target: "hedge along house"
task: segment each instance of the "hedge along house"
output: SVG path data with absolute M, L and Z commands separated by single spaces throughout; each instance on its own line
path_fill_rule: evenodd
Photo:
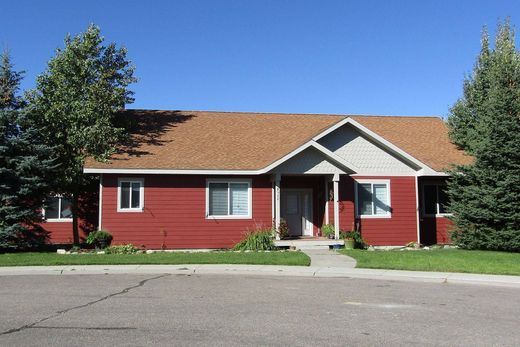
M 124 114 L 136 124 L 130 142 L 106 163 L 87 160 L 84 173 L 100 175 L 98 227 L 112 232 L 115 243 L 131 243 L 152 248 L 227 248 L 239 241 L 246 232 L 261 227 L 279 226 L 282 218 L 288 223 L 290 236 L 297 238 L 318 238 L 324 224 L 334 224 L 336 240 L 340 231 L 358 228 L 368 243 L 374 245 L 403 245 L 412 241 L 428 244 L 449 242 L 447 231 L 449 225 L 443 204 L 446 172 L 453 164 L 466 164 L 472 160 L 449 141 L 447 128 L 442 119 L 434 117 L 349 116 L 329 115 L 129 110 Z M 52 232 L 53 224 L 48 222 L 48 229 Z

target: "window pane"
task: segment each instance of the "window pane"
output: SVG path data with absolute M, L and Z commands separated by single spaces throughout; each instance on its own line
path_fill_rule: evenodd
M 388 189 L 386 184 L 374 184 L 373 187 L 374 193 L 374 197 L 375 215 L 384 215 L 388 214 L 389 210 L 388 201 Z
M 138 182 L 132 182 L 131 185 L 132 190 L 131 197 L 131 207 L 134 208 L 139 208 L 140 206 L 140 183 Z
M 230 215 L 248 215 L 248 183 L 231 183 L 230 185 L 231 197 L 230 195 L 231 200 L 230 205 L 231 203 L 231 208 Z
M 45 218 L 48 219 L 55 219 L 59 218 L 59 198 L 57 197 L 51 197 L 46 200 L 45 206 L 46 204 L 45 211 Z
M 209 215 L 219 216 L 220 215 L 228 215 L 228 183 L 209 183 Z
M 424 188 L 424 210 L 425 214 L 436 214 L 437 212 L 437 186 L 433 185 L 425 185 Z
M 60 214 L 61 218 L 72 218 L 71 203 L 70 199 L 65 198 L 61 198 L 61 212 Z
M 438 186 L 439 192 L 438 191 L 439 201 L 439 212 L 442 213 L 448 213 L 447 210 L 447 206 L 449 202 L 449 199 L 446 191 L 448 187 L 444 186 Z
M 371 215 L 373 214 L 372 207 L 372 201 L 371 184 L 369 183 L 367 184 L 359 184 L 358 187 L 358 210 L 360 215 Z
M 130 182 L 121 182 L 121 185 L 120 208 L 124 209 L 125 208 L 129 208 L 130 206 Z

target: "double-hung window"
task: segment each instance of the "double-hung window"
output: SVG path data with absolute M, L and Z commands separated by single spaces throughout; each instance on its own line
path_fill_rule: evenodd
M 46 199 L 45 203 L 45 207 L 43 211 L 44 218 L 48 221 L 71 221 L 72 217 L 71 200 L 67 198 L 59 196 L 54 196 Z
M 142 212 L 144 208 L 144 180 L 139 178 L 119 178 L 118 181 L 118 202 L 117 210 L 120 212 Z
M 427 216 L 441 216 L 449 214 L 447 210 L 448 200 L 448 196 L 446 192 L 446 185 L 434 184 L 425 184 L 423 187 L 423 214 Z
M 358 180 L 356 183 L 356 210 L 357 216 L 364 218 L 369 217 L 382 218 L 391 217 L 390 190 L 390 184 L 389 180 Z
M 251 189 L 251 180 L 232 180 L 228 181 L 224 180 L 207 180 L 206 205 L 206 216 L 214 218 L 233 218 L 242 219 L 251 218 L 251 213 L 252 207 L 251 198 L 252 194 Z

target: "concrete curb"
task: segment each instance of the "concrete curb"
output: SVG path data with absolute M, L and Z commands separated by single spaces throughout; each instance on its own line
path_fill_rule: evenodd
M 92 265 L 48 266 L 0 267 L 0 276 L 31 275 L 84 275 L 107 274 L 161 274 L 165 273 L 176 275 L 216 275 L 220 274 L 233 275 L 295 276 L 300 277 L 333 278 L 353 278 L 398 281 L 409 281 L 434 283 L 470 284 L 515 287 L 520 288 L 520 276 L 485 275 L 473 274 L 389 270 L 328 267 L 279 266 L 261 265 L 205 265 L 184 264 L 180 265 Z

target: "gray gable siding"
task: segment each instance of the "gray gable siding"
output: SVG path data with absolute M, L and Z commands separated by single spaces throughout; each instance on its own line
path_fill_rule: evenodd
M 311 147 L 303 151 L 287 161 L 278 166 L 272 170 L 273 173 L 288 174 L 344 174 L 345 172 L 327 160 L 325 156 L 321 152 L 316 149 Z
M 350 125 L 345 125 L 322 138 L 317 142 L 319 143 L 337 155 L 357 166 L 359 170 L 358 175 L 414 175 L 416 171 L 411 167 L 401 160 L 368 139 Z

